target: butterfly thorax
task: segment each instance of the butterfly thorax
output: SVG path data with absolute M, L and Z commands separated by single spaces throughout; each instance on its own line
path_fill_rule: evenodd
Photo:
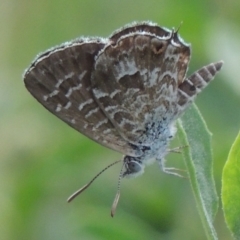
M 152 138 L 153 136 L 155 137 L 151 144 L 144 145 L 140 142 L 142 144 L 132 146 L 136 148 L 136 152 L 141 152 L 141 156 L 136 157 L 134 156 L 130 156 L 126 155 L 123 160 L 124 162 L 125 172 L 123 173 L 123 177 L 136 177 L 142 174 L 144 171 L 145 166 L 146 166 L 152 163 L 156 160 L 160 162 L 164 160 L 164 158 L 167 153 L 168 145 L 170 140 L 174 137 L 176 130 L 176 129 L 173 124 L 169 125 L 162 124 L 161 126 L 158 126 L 156 131 L 155 132 L 150 129 L 146 129 L 148 130 L 149 134 L 152 133 Z

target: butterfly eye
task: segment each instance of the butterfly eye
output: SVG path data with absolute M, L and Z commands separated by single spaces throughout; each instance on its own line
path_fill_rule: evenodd
M 125 166 L 126 170 L 123 174 L 123 177 L 136 177 L 140 175 L 144 172 L 144 164 L 143 166 L 142 162 L 138 161 L 137 160 L 133 158 L 134 159 L 131 159 L 127 161 L 125 161 Z M 127 157 L 128 156 L 124 157 L 127 158 Z
M 128 167 L 130 171 L 136 173 L 134 172 L 138 172 L 141 171 L 142 167 L 140 164 L 140 163 L 133 161 L 135 162 L 130 162 L 128 165 Z

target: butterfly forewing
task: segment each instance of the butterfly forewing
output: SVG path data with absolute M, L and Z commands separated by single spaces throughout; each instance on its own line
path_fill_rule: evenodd
M 27 88 L 38 101 L 52 113 L 83 134 L 107 147 L 120 152 L 135 155 L 135 153 L 131 146 L 119 135 L 117 131 L 101 109 L 99 108 L 98 104 L 95 100 L 92 92 L 90 79 L 94 66 L 94 59 L 100 50 L 104 48 L 106 41 L 96 40 L 91 41 L 75 43 L 58 48 L 54 51 L 48 52 L 40 55 L 26 72 L 24 77 L 24 81 Z

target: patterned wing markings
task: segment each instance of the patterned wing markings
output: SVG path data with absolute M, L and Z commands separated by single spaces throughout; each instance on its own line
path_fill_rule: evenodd
M 138 156 L 134 149 L 122 138 L 96 102 L 92 93 L 90 80 L 94 65 L 94 59 L 100 50 L 104 48 L 106 41 L 93 41 L 88 43 L 83 42 L 71 44 L 68 46 L 60 47 L 53 51 L 49 51 L 39 56 L 25 73 L 24 80 L 26 87 L 35 98 L 46 108 L 55 115 L 64 121 L 69 125 L 93 140 L 107 147 L 119 152 L 133 156 Z
M 154 23 L 147 21 L 145 22 L 139 22 L 141 23 L 136 22 L 129 24 L 128 24 L 122 28 L 119 29 L 114 32 L 113 33 L 109 38 L 112 42 L 116 43 L 121 37 L 135 32 L 149 33 L 157 36 L 163 38 L 168 38 L 171 33 L 171 31 L 165 28 L 161 27 Z
M 178 47 L 173 50 L 169 48 L 169 53 L 170 57 L 172 56 L 172 52 L 170 51 L 177 51 L 177 52 L 180 56 L 179 57 L 178 66 L 177 66 L 179 71 L 178 78 L 179 83 L 184 79 L 190 58 L 190 45 L 186 43 L 181 39 L 177 33 L 177 31 L 166 29 L 168 28 L 161 27 L 154 23 L 147 21 L 145 22 L 139 22 L 141 23 L 136 22 L 129 24 L 128 24 L 122 28 L 116 31 L 110 36 L 110 40 L 112 45 L 116 44 L 121 38 L 125 38 L 129 35 L 136 33 L 136 34 L 149 35 L 149 34 L 163 40 L 170 40 L 168 43 L 170 42 L 173 46 Z M 169 61 L 175 60 L 170 58 L 169 58 Z M 174 52 L 175 55 L 177 53 L 175 52 Z
M 137 145 L 141 144 L 150 146 L 156 137 L 155 133 L 161 131 L 160 127 L 165 128 L 164 123 L 169 124 L 173 119 L 176 113 L 177 101 L 177 86 L 182 82 L 186 72 L 189 60 L 190 52 L 189 46 L 181 43 L 177 36 L 177 33 L 168 33 L 168 37 L 163 39 L 153 34 L 138 32 L 122 36 L 116 43 L 107 45 L 96 58 L 95 69 L 92 79 L 93 92 L 101 108 L 106 114 L 123 138 L 132 143 Z M 115 92 L 114 96 L 110 94 Z

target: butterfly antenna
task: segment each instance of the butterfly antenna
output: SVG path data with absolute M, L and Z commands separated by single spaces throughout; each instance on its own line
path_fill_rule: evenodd
M 67 200 L 67 202 L 71 202 L 74 199 L 86 189 L 93 183 L 95 179 L 96 179 L 104 172 L 109 168 L 118 163 L 122 161 L 123 160 L 120 160 L 116 161 L 112 163 L 106 167 L 95 176 L 89 183 L 85 185 L 81 188 L 72 194 Z
M 123 177 L 123 168 L 125 165 L 125 163 L 123 163 L 119 176 L 118 181 L 117 192 L 114 200 L 112 205 L 111 212 L 111 217 L 114 217 L 118 203 L 120 196 L 120 189 L 121 181 Z

